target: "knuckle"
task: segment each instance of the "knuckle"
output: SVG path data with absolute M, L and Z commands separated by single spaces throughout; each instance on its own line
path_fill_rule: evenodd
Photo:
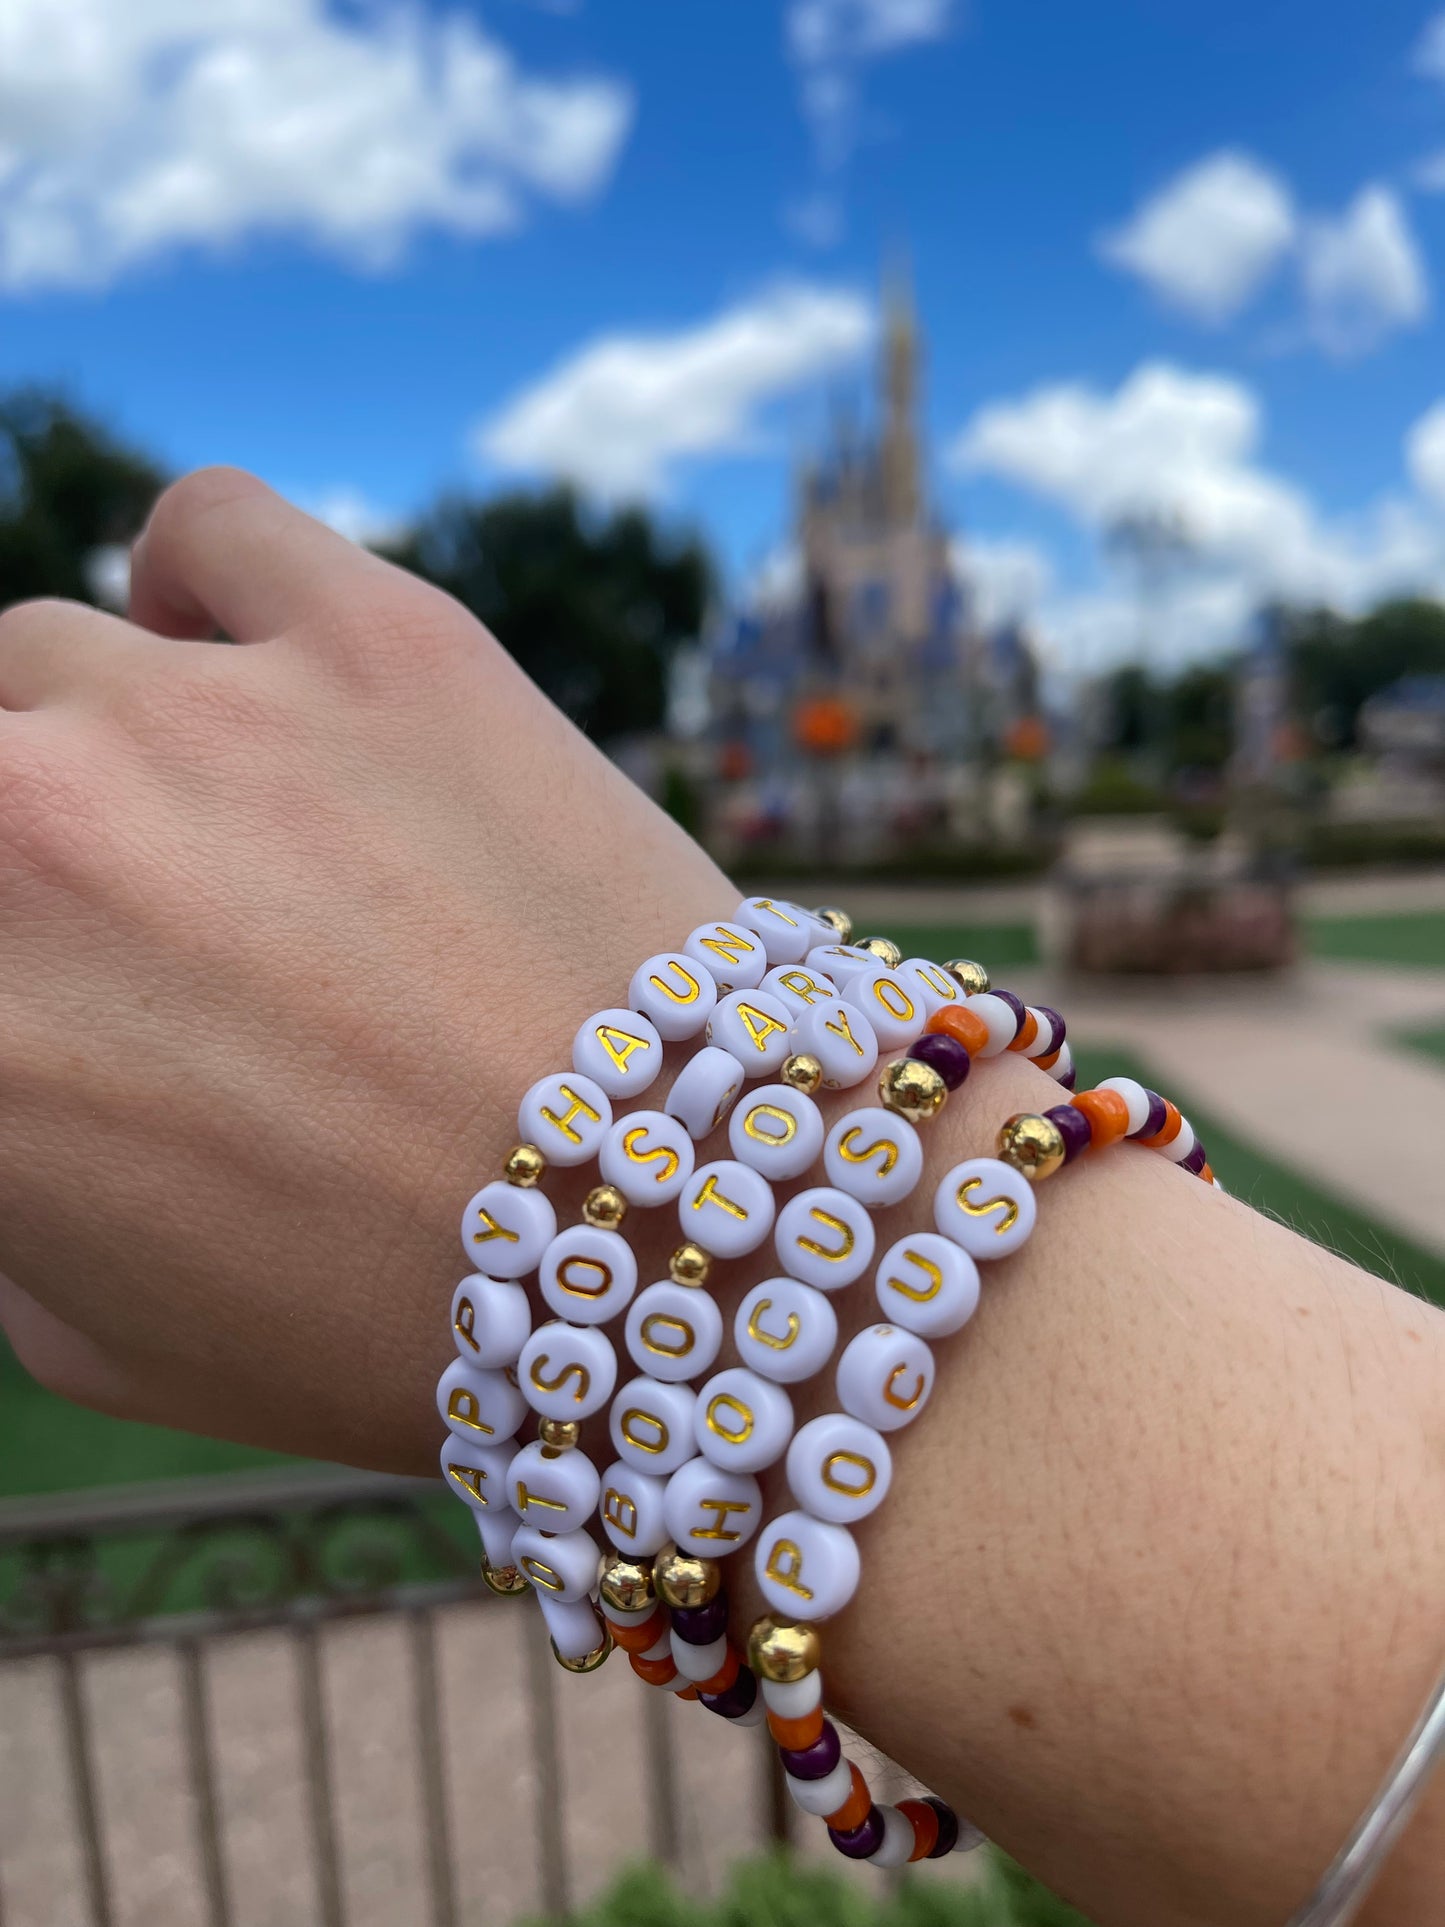
M 68 865 L 69 859 L 97 846 L 101 827 L 98 792 L 89 760 L 39 731 L 9 729 L 0 736 L 0 857 L 8 880 L 38 875 L 51 879 Z
M 251 747 L 275 727 L 279 706 L 262 679 L 244 675 L 245 653 L 223 644 L 195 644 L 183 657 L 164 652 L 148 673 L 132 676 L 116 697 L 116 718 L 123 730 L 139 747 L 161 749 L 169 756 L 224 757 L 236 747 Z
M 169 485 L 157 499 L 146 527 L 144 539 L 147 543 L 162 543 L 182 536 L 197 523 L 237 502 L 269 491 L 261 480 L 244 469 L 223 465 L 214 465 L 192 471 Z
M 475 658 L 483 638 L 476 622 L 457 602 L 429 586 L 403 579 L 379 595 L 372 593 L 363 603 L 337 604 L 319 620 L 324 632 L 315 638 L 321 654 L 338 664 L 343 674 L 366 690 L 389 696 L 432 690 Z

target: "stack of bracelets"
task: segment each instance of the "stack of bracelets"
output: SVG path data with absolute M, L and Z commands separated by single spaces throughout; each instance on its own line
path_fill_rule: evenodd
M 471 1508 L 482 1541 L 484 1578 L 497 1593 L 534 1592 L 561 1665 L 587 1673 L 620 1646 L 640 1678 L 743 1725 L 766 1720 L 797 1806 L 823 1820 L 840 1852 L 885 1868 L 974 1847 L 982 1837 L 933 1796 L 879 1807 L 825 1714 L 818 1625 L 846 1607 L 860 1583 L 860 1554 L 851 1528 L 882 1504 L 892 1479 L 888 1435 L 919 1417 L 934 1385 L 934 1342 L 960 1330 L 979 1302 L 979 1263 L 1017 1251 L 1035 1226 L 1035 1185 L 1084 1153 L 1130 1137 L 1213 1183 L 1202 1145 L 1173 1105 L 1126 1077 L 1002 1125 L 996 1158 L 971 1158 L 948 1171 L 933 1192 L 933 1227 L 899 1239 L 875 1262 L 872 1210 L 904 1201 L 924 1171 L 920 1131 L 968 1076 L 973 1059 L 1013 1050 L 1035 1060 L 1072 1094 L 1074 1075 L 1062 1017 L 993 988 L 980 964 L 905 959 L 886 938 L 853 943 L 846 915 L 758 897 L 637 968 L 626 1006 L 596 1012 L 576 1032 L 571 1069 L 542 1077 L 520 1101 L 518 1145 L 464 1212 L 463 1247 L 475 1269 L 451 1301 L 456 1357 L 439 1379 L 443 1478 Z M 872 1267 L 881 1317 L 842 1348 L 833 1378 L 837 1408 L 795 1429 L 789 1386 L 814 1378 L 833 1358 L 838 1320 L 828 1297 Z M 743 1296 L 732 1329 L 740 1364 L 714 1373 L 724 1318 L 708 1287 L 714 1264 L 755 1253 L 771 1233 L 780 1269 Z M 637 1292 L 638 1262 L 621 1230 L 630 1208 L 676 1207 L 683 1232 L 663 1279 Z M 767 1613 L 751 1627 L 745 1656 L 730 1639 L 722 1561 L 750 1541 Z M 601 1181 L 585 1197 L 582 1223 L 561 1230 L 540 1184 L 547 1170 L 597 1159 Z M 666 1045 L 702 1038 L 658 1110 L 621 1108 L 659 1077 Z M 877 1070 L 878 1101 L 825 1124 L 815 1093 L 856 1087 Z M 580 1447 L 581 1422 L 608 1407 L 613 1461 L 601 1474 Z M 782 1460 L 794 1506 L 764 1525 L 758 1473 Z M 625 1313 L 622 1342 L 637 1374 L 617 1390 L 618 1352 L 602 1327 Z M 695 1147 L 727 1122 L 729 1156 L 700 1164 Z M 824 1181 L 776 1202 L 774 1185 L 805 1177 L 821 1153 Z M 524 1279 L 534 1272 L 553 1319 L 535 1328 Z M 604 1562 L 588 1527 L 596 1516 L 615 1553 Z M 515 1437 L 530 1410 L 540 1420 L 534 1442 Z

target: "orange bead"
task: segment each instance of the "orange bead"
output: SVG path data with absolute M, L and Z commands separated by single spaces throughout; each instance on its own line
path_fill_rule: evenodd
M 630 1625 L 614 1622 L 609 1618 L 607 1624 L 616 1645 L 630 1654 L 642 1654 L 669 1631 L 669 1623 L 665 1612 L 659 1609 L 644 1622 Z
M 1178 1136 L 1182 1126 L 1182 1115 L 1172 1102 L 1165 1100 L 1166 1121 L 1160 1131 L 1149 1137 L 1136 1140 L 1147 1148 L 1161 1148 L 1171 1142 Z
M 629 1653 L 629 1662 L 634 1672 L 647 1683 L 656 1686 L 666 1686 L 676 1678 L 678 1670 L 670 1655 L 648 1660 L 635 1653 Z
M 917 1799 L 906 1799 L 898 1802 L 898 1809 L 909 1821 L 914 1833 L 914 1847 L 909 1856 L 910 1861 L 924 1860 L 937 1842 L 939 1829 L 939 1819 L 936 1810 L 925 1801 Z
M 1062 1053 L 1062 1046 L 1060 1049 L 1047 1053 L 1033 1060 L 1041 1069 L 1050 1070 L 1057 1062 Z
M 1199 1176 L 1206 1183 L 1212 1184 L 1214 1180 L 1214 1175 L 1212 1171 L 1212 1167 L 1207 1162 L 1202 1166 Z
M 929 1018 L 925 1027 L 929 1031 L 950 1035 L 968 1051 L 971 1057 L 977 1055 L 988 1043 L 989 1031 L 983 1019 L 968 1009 L 966 1004 L 945 1005 Z
M 729 1641 L 723 1664 L 717 1673 L 707 1680 L 696 1682 L 701 1694 L 714 1694 L 722 1692 L 732 1685 L 737 1678 L 740 1666 L 739 1650 Z
M 808 1714 L 793 1718 L 785 1718 L 771 1712 L 767 1713 L 767 1723 L 771 1736 L 779 1747 L 795 1751 L 811 1746 L 821 1736 L 824 1720 L 821 1704 Z
M 1019 1052 L 1026 1051 L 1036 1040 L 1038 1033 L 1038 1021 L 1031 1011 L 1026 1010 L 1024 1020 L 1015 1038 L 1007 1047 L 1010 1051 Z
M 1128 1104 L 1117 1091 L 1097 1089 L 1078 1093 L 1072 1100 L 1074 1107 L 1084 1114 L 1089 1123 L 1092 1148 L 1101 1149 L 1119 1141 L 1126 1135 L 1129 1121 Z
M 676 1692 L 675 1697 L 680 1700 L 695 1701 L 699 1700 L 699 1693 L 695 1684 Z
M 829 1827 L 841 1831 L 851 1831 L 864 1823 L 874 1803 L 866 1781 L 857 1763 L 850 1761 L 849 1765 L 852 1778 L 852 1789 L 846 1801 L 832 1814 L 825 1816 L 825 1824 Z

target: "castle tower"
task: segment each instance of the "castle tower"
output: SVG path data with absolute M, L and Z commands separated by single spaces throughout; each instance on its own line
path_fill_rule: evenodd
M 889 526 L 910 526 L 917 522 L 921 508 L 920 462 L 915 419 L 918 397 L 919 344 L 910 276 L 897 264 L 889 270 L 884 292 L 884 334 L 881 379 L 884 420 L 880 448 L 885 514 Z

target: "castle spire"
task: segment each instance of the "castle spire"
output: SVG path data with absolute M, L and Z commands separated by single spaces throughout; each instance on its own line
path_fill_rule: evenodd
M 891 524 L 912 523 L 917 519 L 921 503 L 921 479 L 915 416 L 917 404 L 919 350 L 911 274 L 906 259 L 897 253 L 885 270 L 882 301 L 884 320 L 881 374 L 883 412 L 882 461 L 886 513 Z

